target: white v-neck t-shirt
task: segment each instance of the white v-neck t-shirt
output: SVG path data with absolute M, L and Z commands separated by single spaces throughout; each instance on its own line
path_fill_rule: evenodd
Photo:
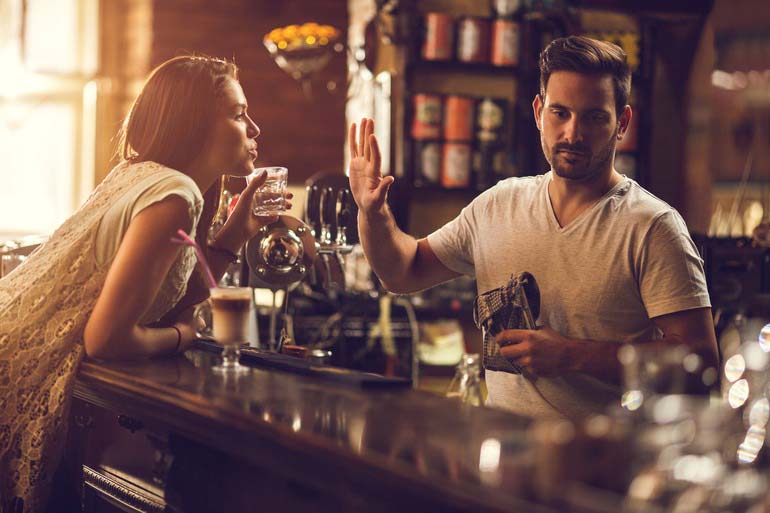
M 515 274 L 526 271 L 534 276 L 540 289 L 541 303 L 538 325 L 545 325 L 570 338 L 622 343 L 645 341 L 662 337 L 650 318 L 680 311 L 710 306 L 702 261 L 681 216 L 673 208 L 644 189 L 633 180 L 625 177 L 597 202 L 564 227 L 560 226 L 553 211 L 547 189 L 552 176 L 550 172 L 540 176 L 508 178 L 481 194 L 454 219 L 428 237 L 428 242 L 440 261 L 450 269 L 476 278 L 479 294 L 503 285 Z M 553 378 L 540 377 L 533 383 L 520 375 L 487 370 L 488 405 L 539 418 L 567 416 L 580 417 L 603 411 L 610 402 L 619 400 L 620 390 L 588 375 L 575 373 Z

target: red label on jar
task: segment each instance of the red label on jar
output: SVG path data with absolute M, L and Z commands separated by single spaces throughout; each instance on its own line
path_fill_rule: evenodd
M 519 62 L 519 25 L 515 22 L 507 20 L 499 19 L 494 22 L 492 30 L 492 52 L 491 63 L 497 66 L 516 66 Z
M 446 97 L 444 116 L 444 139 L 451 141 L 471 141 L 473 136 L 474 112 L 474 99 L 460 96 L 451 95 Z
M 417 94 L 413 97 L 414 113 L 412 125 L 412 137 L 417 140 L 432 139 L 436 139 L 440 138 L 441 131 L 442 111 L 442 101 L 440 95 L 426 94 Z
M 425 28 L 425 37 L 422 49 L 422 57 L 426 60 L 452 60 L 454 38 L 454 27 L 452 18 L 448 14 L 440 13 L 427 13 L 424 18 Z

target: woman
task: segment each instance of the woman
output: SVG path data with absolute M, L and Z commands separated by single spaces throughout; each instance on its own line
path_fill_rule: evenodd
M 254 170 L 259 129 L 247 114 L 247 104 L 233 63 L 205 57 L 177 57 L 162 64 L 152 72 L 134 103 L 121 131 L 122 160 L 95 190 L 83 206 L 15 271 L 0 281 L 0 500 L 0 505 L 23 501 L 24 511 L 43 511 L 65 434 L 66 417 L 77 366 L 84 354 L 103 359 L 159 356 L 182 352 L 189 347 L 196 333 L 191 307 L 206 296 L 206 288 L 195 269 L 195 250 L 171 242 L 178 228 L 197 235 L 198 244 L 208 249 L 209 262 L 217 279 L 235 256 L 235 252 L 265 224 L 275 219 L 252 217 L 249 199 L 266 178 L 253 179 L 225 224 L 211 241 L 206 238 L 218 197 L 217 186 L 223 173 L 245 176 Z M 204 208 L 203 191 L 215 199 Z

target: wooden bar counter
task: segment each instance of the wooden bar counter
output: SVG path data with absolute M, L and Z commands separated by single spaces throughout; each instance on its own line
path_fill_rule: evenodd
M 86 360 L 81 366 L 76 384 L 63 470 L 55 501 L 79 501 L 85 511 L 286 512 L 441 512 L 546 512 L 545 508 L 526 500 L 526 421 L 505 412 L 469 406 L 409 387 L 376 383 L 372 386 L 297 374 L 267 367 L 253 367 L 248 374 L 235 377 L 218 375 L 210 369 L 219 359 L 213 353 L 194 348 L 183 356 L 139 362 L 101 363 Z

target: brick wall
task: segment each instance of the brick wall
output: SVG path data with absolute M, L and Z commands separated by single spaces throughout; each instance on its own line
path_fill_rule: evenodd
M 170 57 L 191 52 L 234 59 L 241 69 L 241 82 L 250 105 L 250 114 L 262 131 L 260 138 L 260 165 L 284 165 L 289 168 L 290 182 L 299 183 L 317 171 L 343 172 L 345 81 L 346 74 L 344 53 L 335 54 L 330 63 L 313 81 L 313 98 L 310 102 L 304 97 L 299 84 L 273 62 L 262 44 L 263 35 L 276 27 L 311 21 L 333 25 L 345 32 L 347 25 L 347 3 L 343 0 L 156 0 L 153 7 L 152 38 L 150 65 L 154 67 Z M 338 88 L 332 95 L 325 86 L 330 80 L 336 82 Z

